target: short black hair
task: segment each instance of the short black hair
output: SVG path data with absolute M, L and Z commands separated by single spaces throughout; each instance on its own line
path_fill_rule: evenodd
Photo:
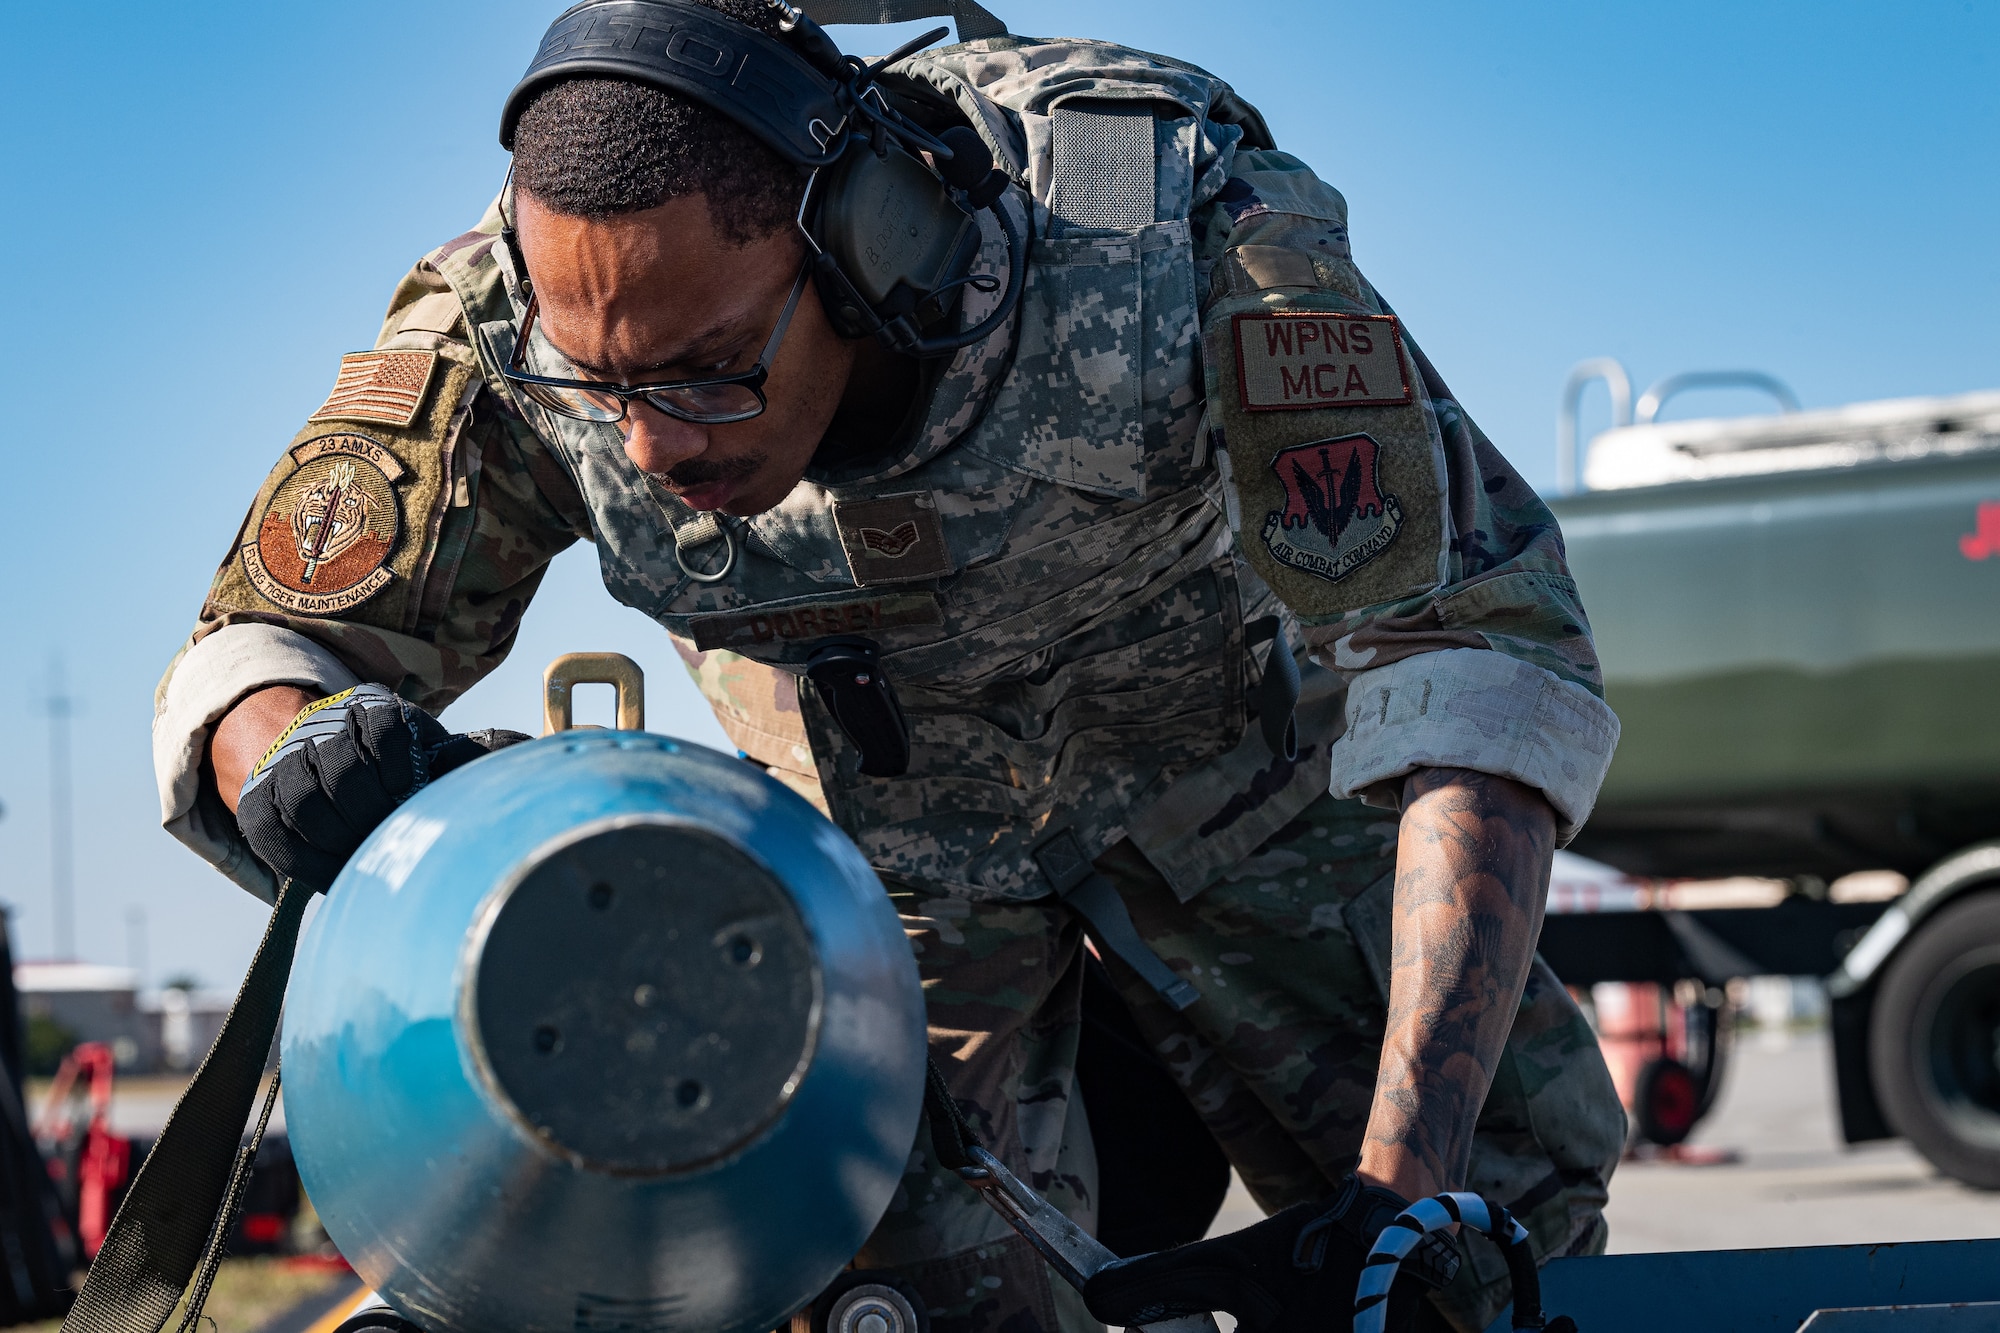
M 717 228 L 731 241 L 743 245 L 791 225 L 804 187 L 804 174 L 730 119 L 703 105 L 656 86 L 608 76 L 580 76 L 551 84 L 532 99 L 520 114 L 514 141 L 514 177 L 519 187 L 554 212 L 596 220 L 657 207 L 671 199 L 696 194 L 704 196 Z M 779 13 L 764 0 L 695 0 L 699 4 L 768 34 L 778 35 Z

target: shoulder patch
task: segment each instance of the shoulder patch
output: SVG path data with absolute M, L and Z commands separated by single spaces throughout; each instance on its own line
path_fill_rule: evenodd
M 1381 488 L 1381 446 L 1372 436 L 1363 433 L 1289 446 L 1278 451 L 1269 464 L 1280 486 L 1279 507 L 1266 511 L 1258 537 L 1274 558 L 1289 566 L 1336 583 L 1382 553 L 1394 541 L 1405 519 L 1397 497 Z
M 1212 308 L 1204 325 L 1212 443 L 1224 472 L 1238 551 L 1305 625 L 1331 623 L 1350 611 L 1418 596 L 1440 585 L 1448 557 L 1443 450 L 1425 406 L 1416 396 L 1414 367 L 1394 316 L 1351 309 L 1352 301 L 1339 292 L 1306 290 L 1293 295 L 1270 291 L 1231 295 Z
M 438 360 L 435 352 L 416 350 L 358 352 L 343 356 L 335 386 L 324 404 L 308 419 L 313 422 L 336 420 L 375 423 L 408 429 L 416 420 Z
M 1328 311 L 1283 310 L 1236 313 L 1232 321 L 1241 405 L 1246 411 L 1293 410 L 1338 407 L 1402 405 L 1413 401 L 1395 317 L 1387 315 L 1342 314 Z
M 346 424 L 305 426 L 263 481 L 234 545 L 210 587 L 205 616 L 238 613 L 348 619 L 401 633 L 414 632 L 423 611 L 422 598 L 443 523 L 466 467 L 463 433 L 477 379 L 468 358 L 420 353 L 428 386 L 412 426 L 357 429 Z
M 403 464 L 379 442 L 359 434 L 333 434 L 309 439 L 288 451 L 294 469 L 277 484 L 259 522 L 239 550 L 245 575 L 260 594 L 281 608 L 308 615 L 334 614 L 357 606 L 387 585 L 393 576 L 386 566 L 401 534 L 400 504 L 393 487 L 408 474 Z

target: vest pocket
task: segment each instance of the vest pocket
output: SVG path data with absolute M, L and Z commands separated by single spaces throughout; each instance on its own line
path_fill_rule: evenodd
M 1141 280 L 1140 245 L 1135 235 L 1039 239 L 1031 249 L 1029 278 L 1021 299 L 1020 337 L 1012 370 L 967 448 L 983 457 L 1052 482 L 1103 495 L 1135 499 L 1144 494 L 1143 424 L 1141 413 L 1142 367 L 1140 353 Z

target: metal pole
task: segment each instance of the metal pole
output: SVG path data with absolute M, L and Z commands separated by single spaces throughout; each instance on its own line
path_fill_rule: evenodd
M 146 990 L 148 978 L 147 924 L 145 908 L 131 905 L 127 910 L 127 941 L 128 963 L 135 974 L 139 989 Z
M 71 787 L 70 721 L 74 704 L 65 692 L 61 665 L 59 661 L 52 667 L 52 686 L 48 704 L 50 723 L 51 889 L 55 955 L 59 961 L 75 959 L 74 910 L 74 873 Z

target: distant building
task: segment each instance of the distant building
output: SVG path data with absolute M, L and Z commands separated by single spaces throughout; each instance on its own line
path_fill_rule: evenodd
M 87 963 L 32 962 L 15 965 L 14 976 L 24 1022 L 47 1019 L 76 1041 L 101 1042 L 111 1047 L 117 1068 L 124 1072 L 190 1071 L 198 1066 L 220 1031 L 231 1002 L 229 996 L 175 989 L 141 995 L 136 972 L 129 968 Z
M 148 1021 L 138 1005 L 138 974 L 131 968 L 76 962 L 28 962 L 15 965 L 14 976 L 24 1022 L 47 1019 L 78 1041 L 96 1041 L 110 1046 L 117 1067 L 134 1071 L 158 1067 L 160 1057 L 158 1023 Z

